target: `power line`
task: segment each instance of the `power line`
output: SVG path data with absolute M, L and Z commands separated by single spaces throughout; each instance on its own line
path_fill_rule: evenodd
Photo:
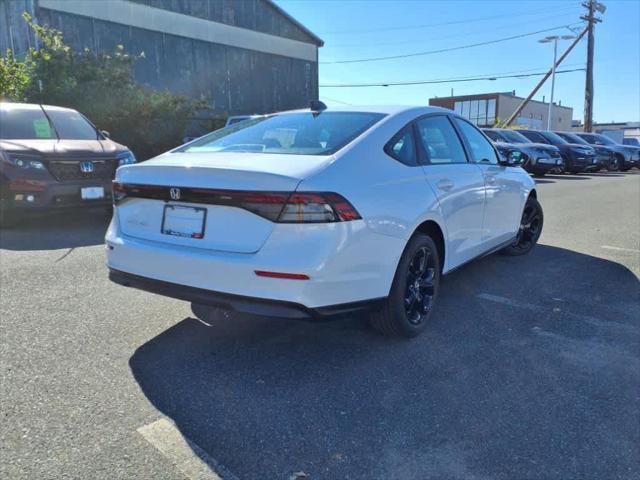
M 542 66 L 526 69 L 522 69 L 507 71 L 493 72 L 478 74 L 473 77 L 495 77 L 514 74 L 523 74 L 537 72 L 547 68 L 547 67 Z M 442 81 L 450 81 L 454 80 L 472 78 L 468 75 L 461 75 L 453 77 L 443 77 L 430 79 L 425 81 L 433 82 Z M 384 82 L 382 81 L 369 82 L 369 84 L 380 85 L 386 85 L 399 83 L 418 82 L 423 80 L 392 80 Z M 580 67 L 584 68 L 585 64 L 582 62 L 578 63 L 566 64 L 565 67 Z M 323 87 L 340 86 L 344 84 L 324 84 Z
M 322 32 L 323 35 L 326 34 L 338 35 L 343 34 L 358 34 L 371 32 L 394 31 L 401 30 L 418 29 L 434 27 L 456 25 L 468 23 L 472 23 L 489 20 L 542 14 L 543 13 L 549 13 L 549 9 L 537 10 L 533 12 L 527 12 L 511 14 L 503 14 L 484 17 L 476 17 L 471 19 L 457 20 L 425 24 L 385 27 L 364 29 L 354 29 Z M 569 5 L 554 10 L 556 13 L 573 9 L 579 6 L 579 2 L 577 5 Z
M 574 24 L 569 24 L 522 34 L 488 41 L 436 50 L 389 56 L 344 60 L 318 62 L 321 64 L 340 64 L 359 63 L 397 59 L 414 57 L 447 52 L 487 45 L 499 43 L 535 35 L 551 31 L 565 28 Z
M 417 40 L 408 40 L 374 43 L 370 42 L 358 43 L 339 43 L 337 44 L 332 42 L 326 47 L 337 48 L 380 47 L 396 45 L 401 45 L 421 43 L 429 41 L 442 40 L 465 37 L 469 37 L 469 32 L 464 33 L 459 33 L 452 35 L 439 35 L 425 38 L 421 37 Z M 533 23 L 541 23 L 553 19 L 558 20 L 560 17 L 569 16 L 570 14 L 559 15 L 555 14 L 554 15 L 544 17 L 530 21 L 514 23 L 492 28 L 492 30 L 502 30 L 525 25 L 529 26 Z
M 457 78 L 434 80 L 408 81 L 398 82 L 359 84 L 333 84 L 319 85 L 323 88 L 350 88 L 373 87 L 406 86 L 428 84 L 454 83 L 469 82 L 487 80 L 493 81 L 493 80 L 509 78 L 526 78 L 545 75 L 548 72 L 537 72 L 533 73 L 524 73 L 509 75 L 481 76 L 464 78 Z M 556 74 L 576 72 L 585 70 L 585 68 L 574 68 L 576 69 L 557 70 Z
M 340 104 L 347 105 L 351 105 L 353 104 L 340 100 L 339 100 L 322 95 L 321 94 L 321 98 L 327 100 Z

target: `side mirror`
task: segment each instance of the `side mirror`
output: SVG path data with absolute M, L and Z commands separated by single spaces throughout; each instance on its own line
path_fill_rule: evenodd
M 503 166 L 518 166 L 524 163 L 524 158 L 522 152 L 518 150 L 510 150 L 505 153 L 500 155 L 500 159 L 498 163 Z
M 100 130 L 100 134 L 104 137 L 108 139 L 110 138 L 110 133 L 108 131 L 104 130 Z

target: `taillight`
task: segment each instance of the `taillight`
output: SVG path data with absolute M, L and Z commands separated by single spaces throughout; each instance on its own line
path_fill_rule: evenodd
M 277 221 L 280 223 L 317 223 L 338 222 L 356 220 L 361 218 L 357 211 L 345 198 L 338 194 L 334 193 L 308 193 L 292 193 L 289 197 L 281 212 Z
M 325 223 L 351 221 L 361 219 L 361 217 L 354 207 L 342 196 L 336 193 L 328 192 L 274 192 L 223 190 L 202 188 L 157 186 L 153 185 L 124 184 L 113 181 L 113 200 L 116 204 L 129 197 L 214 205 L 223 205 L 241 208 L 277 223 Z M 178 194 L 176 199 L 176 190 Z

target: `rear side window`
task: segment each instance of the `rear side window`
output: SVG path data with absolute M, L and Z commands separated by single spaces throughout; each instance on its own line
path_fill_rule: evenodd
M 460 129 L 468 144 L 471 151 L 471 155 L 474 161 L 477 162 L 496 164 L 498 163 L 498 158 L 495 150 L 489 140 L 475 127 L 469 123 L 456 117 L 454 120 Z
M 412 126 L 407 126 L 392 138 L 385 148 L 385 152 L 392 157 L 402 163 L 409 166 L 415 166 L 418 164 L 417 159 L 415 141 Z
M 466 163 L 467 161 L 465 153 L 459 138 L 455 130 L 446 116 L 431 116 L 420 119 L 416 123 L 418 133 L 426 158 L 427 163 L 434 164 Z

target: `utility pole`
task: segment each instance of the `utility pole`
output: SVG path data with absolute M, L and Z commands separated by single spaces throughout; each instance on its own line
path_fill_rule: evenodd
M 544 83 L 552 74 L 552 69 L 550 69 L 542 78 L 527 97 L 520 104 L 510 116 L 505 121 L 501 123 L 501 127 L 508 127 L 517 117 L 522 110 L 538 91 Z M 558 59 L 555 63 L 555 67 L 557 68 L 587 32 L 586 27 L 575 39 L 565 52 Z
M 595 0 L 589 0 L 581 5 L 587 9 L 587 15 L 580 17 L 587 22 L 587 59 L 585 89 L 584 114 L 583 128 L 585 132 L 591 132 L 593 127 L 593 101 L 594 97 L 593 84 L 594 37 L 594 27 L 596 23 L 600 23 L 602 20 L 595 17 L 596 10 L 603 14 L 606 10 L 605 5 Z

